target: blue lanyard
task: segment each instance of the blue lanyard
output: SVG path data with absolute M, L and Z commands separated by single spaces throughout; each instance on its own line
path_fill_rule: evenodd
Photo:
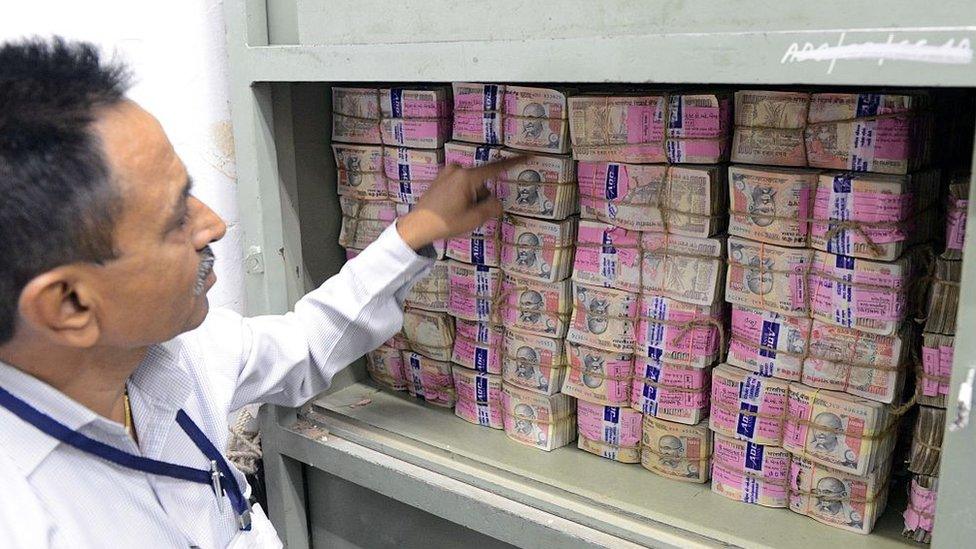
M 159 476 L 163 476 L 212 486 L 219 504 L 225 494 L 229 498 L 238 520 L 240 530 L 247 531 L 251 530 L 250 506 L 228 464 L 219 451 L 187 414 L 181 408 L 176 415 L 176 421 L 198 448 L 211 461 L 211 468 L 207 470 L 178 465 L 130 454 L 71 429 L 0 387 L 0 405 L 46 434 L 68 445 L 123 467 Z M 222 486 L 225 481 L 228 485 L 226 489 Z

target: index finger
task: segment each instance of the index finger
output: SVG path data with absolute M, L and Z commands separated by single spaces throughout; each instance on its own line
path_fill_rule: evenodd
M 498 175 L 504 171 L 520 164 L 524 162 L 528 155 L 524 155 L 520 155 L 493 162 L 466 170 L 466 176 L 470 177 L 474 181 L 481 183 Z

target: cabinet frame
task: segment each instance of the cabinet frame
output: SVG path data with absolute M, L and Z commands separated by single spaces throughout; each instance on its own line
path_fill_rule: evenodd
M 728 6 L 611 1 L 620 21 L 659 9 L 662 23 L 648 25 L 647 31 L 618 34 L 604 21 L 593 19 L 603 33 L 578 38 L 558 34 L 501 40 L 489 39 L 347 44 L 304 44 L 303 37 L 328 10 L 324 0 L 224 0 L 244 255 L 246 311 L 250 315 L 284 313 L 314 284 L 303 254 L 302 220 L 295 173 L 304 145 L 287 138 L 293 118 L 289 82 L 471 81 L 680 83 L 766 85 L 950 86 L 976 88 L 972 45 L 976 43 L 976 4 L 961 0 L 931 3 L 894 0 L 881 9 L 867 4 L 837 0 L 821 2 L 747 0 L 738 10 L 756 12 L 757 24 L 738 27 L 723 22 Z M 317 467 L 339 476 L 373 480 L 369 487 L 461 523 L 463 518 L 440 506 L 424 486 L 454 479 L 428 471 L 429 477 L 404 474 L 413 464 L 339 437 L 326 436 L 326 442 L 302 435 L 296 410 L 265 405 L 261 419 L 272 521 L 289 547 L 306 547 L 309 540 L 303 466 Z M 976 430 L 969 418 L 976 363 L 976 338 L 958 337 L 952 371 L 940 478 L 952 480 L 940 483 L 933 548 L 968 547 L 976 537 L 976 498 L 971 490 L 976 478 L 969 465 L 976 460 Z M 957 334 L 976 334 L 976 291 L 976 263 L 976 208 L 969 209 Z M 537 521 L 527 520 L 525 537 L 507 540 L 516 544 L 566 541 L 541 526 L 549 517 L 539 516 Z M 690 540 L 664 526 L 648 538 L 660 546 L 679 545 Z M 574 541 L 600 547 L 606 533 L 584 527 Z M 462 10 L 435 14 L 447 25 L 473 24 Z M 927 62 L 878 58 L 891 55 L 892 44 L 905 46 L 900 55 L 926 57 Z M 355 374 L 348 370 L 335 381 L 336 390 L 355 383 Z M 324 269 L 337 269 L 344 259 L 330 249 Z M 849 25 L 837 27 L 836 11 L 847 13 Z M 384 470 L 390 485 L 375 481 Z M 420 10 L 422 1 L 404 0 Z M 559 2 L 540 2 L 558 10 Z M 339 211 L 334 203 L 324 217 Z M 668 32 L 669 24 L 684 31 Z M 975 182 L 969 200 L 976 199 Z M 811 527 L 830 529 L 810 521 Z

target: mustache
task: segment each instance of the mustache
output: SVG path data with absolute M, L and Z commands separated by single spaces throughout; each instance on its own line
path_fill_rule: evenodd
M 194 294 L 198 296 L 202 294 L 206 286 L 206 280 L 213 269 L 216 257 L 211 247 L 208 244 L 200 253 L 200 263 L 198 267 L 197 278 L 194 288 Z

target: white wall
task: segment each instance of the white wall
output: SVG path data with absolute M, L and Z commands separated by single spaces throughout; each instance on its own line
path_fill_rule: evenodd
M 241 239 L 236 193 L 236 177 L 228 93 L 228 72 L 222 2 L 218 0 L 34 0 L 30 2 L 7 3 L 0 10 L 0 42 L 32 35 L 50 36 L 55 34 L 98 43 L 106 52 L 118 54 L 134 71 L 137 82 L 129 95 L 159 119 L 195 181 L 195 195 L 211 206 L 228 224 L 227 238 L 216 245 L 218 282 L 209 294 L 212 307 L 226 307 L 243 311 L 243 281 Z

